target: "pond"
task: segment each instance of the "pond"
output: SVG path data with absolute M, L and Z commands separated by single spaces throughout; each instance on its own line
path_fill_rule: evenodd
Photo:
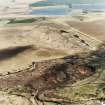
M 103 2 L 99 3 L 98 2 L 94 3 L 70 3 L 56 2 L 58 3 L 54 2 L 49 2 L 41 1 L 43 2 L 38 2 L 31 4 L 30 3 L 30 7 L 34 7 L 35 8 L 31 9 L 31 13 L 30 11 L 29 14 L 33 14 L 48 15 L 70 15 L 71 11 L 76 10 L 85 10 L 94 11 L 92 10 L 101 11 L 105 11 L 105 2 L 101 3 Z M 43 7 L 43 9 L 35 9 L 36 6 L 36 8 L 39 7 Z M 49 8 L 46 8 L 47 7 Z
M 30 13 L 28 14 L 33 14 L 46 15 L 66 15 L 71 11 L 68 6 L 59 6 L 57 7 L 53 6 L 55 7 L 51 7 L 40 9 L 31 9 Z

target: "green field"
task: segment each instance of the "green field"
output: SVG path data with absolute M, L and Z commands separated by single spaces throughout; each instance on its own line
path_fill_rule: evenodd
M 12 24 L 19 23 L 32 23 L 37 20 L 33 18 L 29 19 L 23 19 L 19 20 L 11 19 L 9 23 L 8 21 L 8 24 Z

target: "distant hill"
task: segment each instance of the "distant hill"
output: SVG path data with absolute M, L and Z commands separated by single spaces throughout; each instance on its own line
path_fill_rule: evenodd
M 71 4 L 82 4 L 95 3 L 103 3 L 101 4 L 105 3 L 105 0 L 48 0 L 46 1 L 38 1 L 40 2 L 30 4 L 30 6 L 50 6 L 64 4 L 66 5 Z
M 42 6 L 40 7 L 45 6 L 53 6 L 58 4 L 46 1 L 41 1 L 39 2 L 30 4 L 30 6 L 35 7 L 37 7 Z

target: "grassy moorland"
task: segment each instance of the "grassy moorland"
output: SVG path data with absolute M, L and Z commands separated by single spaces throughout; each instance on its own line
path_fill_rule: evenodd
M 18 20 L 12 19 L 7 23 L 9 24 L 22 23 L 32 23 L 36 21 L 36 19 L 32 18 L 30 19 L 24 19 Z

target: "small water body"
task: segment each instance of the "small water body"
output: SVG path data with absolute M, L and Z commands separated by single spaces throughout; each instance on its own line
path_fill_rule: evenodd
M 105 4 L 73 4 L 72 7 L 72 9 L 76 9 L 89 10 L 105 10 Z
M 61 6 L 59 7 L 50 7 L 42 9 L 32 9 L 30 13 L 28 14 L 33 14 L 46 15 L 68 15 L 69 12 L 70 14 L 70 10 L 68 6 Z
M 7 15 L 14 14 L 19 15 L 23 14 L 25 15 L 27 14 L 32 15 L 36 14 L 37 16 L 37 14 L 48 15 L 67 15 L 71 14 L 71 11 L 75 9 L 91 10 L 99 10 L 97 11 L 105 10 L 105 0 L 39 0 L 41 1 L 37 0 L 0 0 L 0 13 L 1 17 L 3 15 L 9 14 Z M 29 8 L 32 7 L 47 7 L 49 8 L 37 9 L 38 10 L 35 9 Z
M 93 3 L 105 3 L 105 0 L 46 0 L 46 2 L 57 3 L 66 3 L 70 4 L 68 3 L 75 4 L 86 4 L 90 3 L 88 4 Z
M 45 7 L 49 6 L 49 8 L 39 9 L 40 10 L 31 9 L 33 10 L 29 13 L 31 14 L 35 14 L 50 15 L 70 15 L 70 13 L 71 11 L 76 9 L 77 11 L 77 9 L 82 10 L 87 10 L 91 11 L 95 10 L 98 11 L 102 11 L 104 10 L 105 12 L 105 0 L 48 0 L 44 1 L 40 1 L 35 3 L 30 4 L 30 6 L 35 7 Z M 59 6 L 60 5 L 66 5 L 62 7 L 63 6 Z M 54 6 L 53 9 L 52 6 L 53 6 Z M 54 7 L 57 6 L 59 7 L 55 7 L 57 8 Z M 51 9 L 50 7 L 51 6 Z
M 61 6 L 55 7 L 56 6 L 51 7 L 53 6 L 46 8 L 41 9 L 35 10 L 37 9 L 32 9 L 30 13 L 28 14 L 39 14 L 42 15 L 40 14 L 45 15 L 70 15 L 71 11 L 74 10 L 85 10 L 94 11 L 92 10 L 99 11 L 105 11 L 105 4 L 100 4 L 96 3 L 98 4 L 94 4 L 90 3 L 92 4 L 66 4 L 65 6 Z M 42 4 L 41 5 L 42 7 Z

